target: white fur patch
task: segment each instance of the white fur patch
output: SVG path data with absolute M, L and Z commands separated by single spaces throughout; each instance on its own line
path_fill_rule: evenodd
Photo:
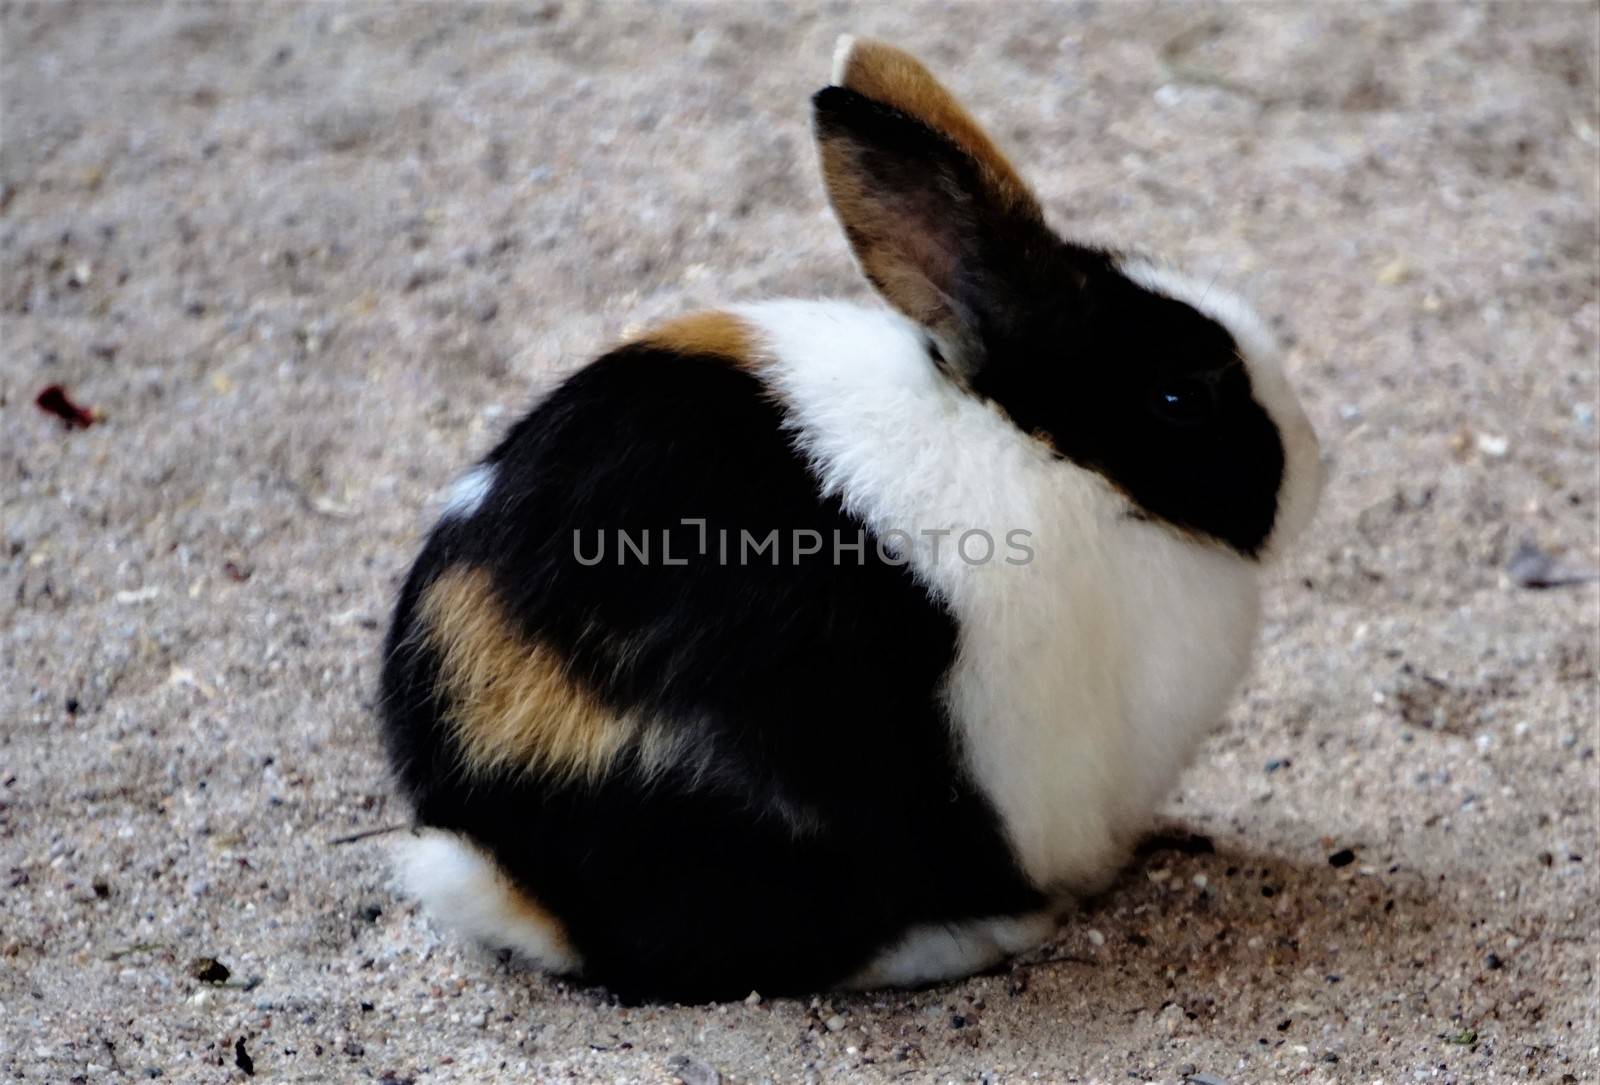
M 425 830 L 405 837 L 396 847 L 396 873 L 404 892 L 420 901 L 436 920 L 488 946 L 513 949 L 543 969 L 556 973 L 574 972 L 580 964 L 559 927 L 526 901 L 487 854 L 451 832 Z
M 854 50 L 857 38 L 850 34 L 842 34 L 837 38 L 832 59 L 831 76 L 831 83 L 836 86 L 843 86 L 851 54 Z
M 847 988 L 909 987 L 962 978 L 1039 945 L 1056 930 L 1056 921 L 1048 913 L 1018 917 L 997 917 L 950 924 L 930 924 L 913 927 L 902 939 L 842 985 Z
M 495 465 L 484 463 L 474 467 L 455 480 L 446 492 L 440 514 L 442 519 L 468 519 L 475 515 L 491 491 L 495 480 L 496 470 Z
M 910 565 L 918 577 L 954 610 L 961 640 L 945 694 L 967 766 L 998 811 L 1022 867 L 1039 888 L 1083 891 L 1103 886 L 1224 707 L 1248 663 L 1259 610 L 1255 565 L 1234 552 L 1128 516 L 1129 503 L 1098 475 L 1055 458 L 991 407 L 960 391 L 933 369 L 919 328 L 897 313 L 840 302 L 779 301 L 740 309 L 767 342 L 767 378 L 788 408 L 790 423 L 823 484 L 882 538 L 890 531 L 911 532 Z M 999 543 L 1014 529 L 1031 531 L 1032 562 L 968 564 L 956 550 L 956 537 L 970 528 L 987 530 Z M 917 533 L 946 528 L 954 533 L 936 540 Z
M 1284 448 L 1285 469 L 1273 531 L 1262 551 L 1274 555 L 1309 526 L 1320 496 L 1324 476 L 1317 439 L 1311 425 L 1287 381 L 1277 340 L 1256 312 L 1238 296 L 1213 285 L 1207 285 L 1174 269 L 1137 259 L 1123 262 L 1119 269 L 1140 286 L 1186 304 L 1225 327 L 1239 347 L 1251 380 L 1252 394 L 1278 427 Z

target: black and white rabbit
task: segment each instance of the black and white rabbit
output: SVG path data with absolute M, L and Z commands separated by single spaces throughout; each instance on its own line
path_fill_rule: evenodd
M 1259 566 L 1310 519 L 1321 483 L 1317 444 L 1263 324 L 1240 302 L 1157 264 L 1063 241 L 1047 225 L 1036 199 L 974 121 L 915 59 L 885 44 L 846 38 L 813 109 L 826 188 L 863 271 L 890 307 L 838 301 L 769 301 L 683 318 L 611 351 L 564 379 L 455 487 L 403 589 L 385 652 L 381 707 L 393 767 L 420 825 L 401 858 L 404 883 L 444 922 L 627 997 L 693 1001 L 847 986 L 910 985 L 965 975 L 1048 938 L 1062 897 L 1105 885 L 1246 671 L 1257 626 Z

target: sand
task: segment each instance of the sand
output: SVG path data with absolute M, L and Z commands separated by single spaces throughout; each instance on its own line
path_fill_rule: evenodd
M 1600 566 L 1596 429 L 1600 184 L 1595 5 L 916 6 L 605 5 L 552 1 L 474 9 L 442 4 L 4 4 L 0 146 L 0 1073 L 23 1082 L 244 1080 L 361 1082 L 688 1081 L 1592 1082 L 1600 1079 L 1597 911 L 1597 590 L 1593 582 L 1530 589 L 1525 544 L 1578 575 Z M 929 991 L 697 1007 L 621 1008 L 595 992 L 551 981 L 444 935 L 388 889 L 384 838 L 338 839 L 405 820 L 388 784 L 371 717 L 377 650 L 392 594 L 442 489 L 546 383 L 634 327 L 701 304 L 781 294 L 861 294 L 816 180 L 806 106 L 842 30 L 879 34 L 921 53 L 992 124 L 1065 232 L 1160 251 L 1243 292 L 1272 317 L 1335 471 L 1315 531 L 1274 573 L 1257 669 L 1161 816 L 1214 846 L 1152 852 L 1020 967 Z M 32 402 L 57 382 L 101 420 L 71 431 Z

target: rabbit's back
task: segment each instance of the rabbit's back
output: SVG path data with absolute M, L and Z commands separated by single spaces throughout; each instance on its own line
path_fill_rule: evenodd
M 383 672 L 386 732 L 399 776 L 421 823 L 477 842 L 521 901 L 547 916 L 572 965 L 626 993 L 742 997 L 755 974 L 772 990 L 802 990 L 837 982 L 909 925 L 1017 912 L 1042 900 L 1018 872 L 992 806 L 966 774 L 944 704 L 959 637 L 951 611 L 836 494 L 826 494 L 757 362 L 701 323 L 692 337 L 683 326 L 604 356 L 559 385 L 474 471 L 436 528 L 402 592 Z

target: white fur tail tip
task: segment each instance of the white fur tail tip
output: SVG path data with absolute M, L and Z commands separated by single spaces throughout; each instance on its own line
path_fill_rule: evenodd
M 436 921 L 491 947 L 512 949 L 547 971 L 558 973 L 576 972 L 580 963 L 558 920 L 513 884 L 487 853 L 455 834 L 433 830 L 421 830 L 402 838 L 395 848 L 395 873 L 404 893 L 418 900 Z
M 831 83 L 836 86 L 843 86 L 851 54 L 856 44 L 856 36 L 849 34 L 841 34 L 837 40 L 832 60 Z

